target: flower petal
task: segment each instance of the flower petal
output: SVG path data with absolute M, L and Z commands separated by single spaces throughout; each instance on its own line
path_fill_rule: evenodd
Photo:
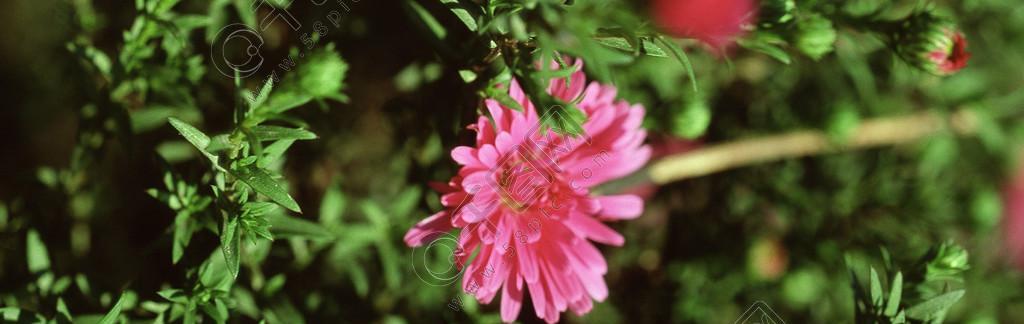
M 449 219 L 449 215 L 447 211 L 441 211 L 419 222 L 407 232 L 404 238 L 405 243 L 411 247 L 417 247 L 427 243 L 448 232 L 453 228 Z
M 633 219 L 641 215 L 643 211 L 643 201 L 640 197 L 633 195 L 618 195 L 614 196 L 603 196 L 597 198 L 601 205 L 601 210 L 600 215 L 603 219 L 612 220 Z
M 507 322 L 513 322 L 517 318 L 522 306 L 523 292 L 520 287 L 522 286 L 522 278 L 517 275 L 514 277 L 515 283 L 512 282 L 513 278 L 511 278 L 505 282 L 502 296 L 501 313 L 502 321 Z

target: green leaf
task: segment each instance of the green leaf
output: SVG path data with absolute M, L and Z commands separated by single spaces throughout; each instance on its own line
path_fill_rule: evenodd
M 470 31 L 477 31 L 478 27 L 475 19 L 466 5 L 462 4 L 457 0 L 439 0 L 446 5 L 459 20 L 463 22 Z
M 285 152 L 296 140 L 279 140 L 263 148 L 263 157 L 257 161 L 257 166 L 261 168 L 268 168 L 282 156 Z
M 31 273 L 36 274 L 50 269 L 50 261 L 46 247 L 36 230 L 30 229 L 27 234 L 26 241 L 26 253 L 28 269 Z
M 906 316 L 906 312 L 902 309 L 893 319 L 892 324 L 905 324 L 907 323 Z
M 301 209 L 284 187 L 265 170 L 255 165 L 250 165 L 233 169 L 232 174 L 250 186 L 255 191 L 269 198 L 275 202 L 288 209 L 296 212 L 301 213 Z
M 174 240 L 172 248 L 172 263 L 175 264 L 180 260 L 191 239 L 193 232 L 193 230 L 190 225 L 191 212 L 182 210 L 178 212 L 175 218 Z
M 878 274 L 875 269 L 871 266 L 870 273 L 870 296 L 872 303 L 875 307 L 881 307 L 883 299 L 883 294 L 881 285 L 880 280 Z
M 266 104 L 266 110 L 272 112 L 280 113 L 308 103 L 314 98 L 310 95 L 305 93 L 301 93 L 297 91 L 280 91 L 271 96 L 271 97 Z
M 333 240 L 337 238 L 335 234 L 320 224 L 303 219 L 282 214 L 268 215 L 268 220 L 271 226 L 270 229 L 273 234 L 280 237 L 297 237 L 310 239 Z
M 258 94 L 254 98 L 251 91 L 244 91 L 243 97 L 247 102 L 251 110 L 256 110 L 262 107 L 267 101 L 273 88 L 274 81 L 272 78 L 268 78 L 268 79 L 260 89 Z
M 495 100 L 504 107 L 518 111 L 523 111 L 523 106 L 509 95 L 506 89 L 501 89 L 493 86 L 488 88 L 484 91 L 486 97 L 491 98 Z
M 778 46 L 785 44 L 785 42 L 782 38 L 775 34 L 766 32 L 758 32 L 748 37 L 737 40 L 737 44 L 744 48 L 759 52 L 769 56 L 785 64 L 791 64 L 791 59 L 788 53 Z
M 74 279 L 76 285 L 83 294 L 88 295 L 91 293 L 91 288 L 87 277 L 80 273 L 75 275 Z
M 338 184 L 336 183 L 327 188 L 321 201 L 320 208 L 319 221 L 324 224 L 329 225 L 339 224 L 347 203 L 345 195 L 341 191 Z
M 447 31 L 443 25 L 427 10 L 415 1 L 405 1 L 402 3 L 407 4 L 407 8 L 411 9 L 414 14 L 420 19 L 422 24 L 431 32 L 436 39 L 441 40 L 445 39 L 447 36 Z
M 197 321 L 197 306 L 195 300 L 190 300 L 186 307 L 183 320 L 183 324 L 195 324 Z
M 190 106 L 177 106 L 155 105 L 151 105 L 140 110 L 131 112 L 130 116 L 130 121 L 132 130 L 137 133 L 148 131 L 164 125 L 168 118 L 176 116 L 191 121 L 200 121 L 202 117 L 198 109 Z
M 218 157 L 206 150 L 211 142 L 211 138 L 196 128 L 174 117 L 167 118 L 171 125 L 190 143 L 208 158 L 213 164 L 215 168 L 224 171 L 219 165 Z
M 306 324 L 301 314 L 287 298 L 276 298 L 271 304 L 268 310 L 265 307 L 263 315 L 269 324 Z
M 102 76 L 107 79 L 111 79 L 112 63 L 111 59 L 103 52 L 89 44 L 67 43 L 67 49 L 79 57 L 95 69 Z
M 420 200 L 421 196 L 420 187 L 410 186 L 401 192 L 390 204 L 390 210 L 397 216 L 403 216 L 408 215 L 413 211 Z
M 261 216 L 269 214 L 277 209 L 277 205 L 272 203 L 266 202 L 248 202 L 242 206 L 243 212 L 250 215 L 255 216 Z
M 157 294 L 165 299 L 174 303 L 182 304 L 186 304 L 188 301 L 188 297 L 182 290 L 178 289 L 165 289 L 157 292 Z
M 216 290 L 220 290 L 227 291 L 232 286 L 234 279 L 230 274 L 227 263 L 222 251 L 213 250 L 208 257 L 199 268 L 199 282 L 204 286 Z M 195 301 L 195 299 L 190 299 L 190 301 Z
M 609 47 L 622 50 L 632 53 L 638 51 L 625 37 L 595 37 L 594 40 L 600 44 Z M 655 57 L 666 57 L 670 56 L 663 49 L 652 43 L 641 38 L 640 42 L 642 46 L 639 53 Z
M 233 278 L 237 278 L 239 270 L 240 259 L 239 248 L 239 240 L 241 232 L 238 229 L 238 217 L 231 217 L 225 224 L 220 236 L 221 246 L 227 269 Z
M 303 129 L 290 128 L 277 126 L 256 126 L 251 129 L 256 138 L 261 141 L 268 141 L 288 139 L 299 140 L 311 140 L 317 138 L 316 134 Z
M 67 276 L 61 276 L 53 283 L 51 291 L 53 295 L 58 296 L 62 295 L 71 284 L 71 278 Z
M 542 121 L 556 132 L 565 135 L 579 135 L 584 133 L 582 126 L 586 121 L 586 115 L 580 110 L 573 106 L 566 107 L 562 106 L 552 107 L 552 112 L 548 116 L 551 118 L 544 118 Z
M 226 305 L 219 299 L 213 299 L 211 303 L 206 303 L 202 305 L 202 310 L 213 319 L 216 323 L 225 323 L 228 318 L 228 311 Z
M 884 312 L 885 316 L 895 316 L 899 310 L 899 305 L 901 301 L 903 281 L 902 272 L 897 272 L 891 284 L 889 298 L 888 297 L 886 308 Z
M 96 324 L 113 324 L 117 319 L 120 315 L 122 310 L 123 304 L 126 299 L 126 294 L 122 293 L 118 300 L 108 313 L 101 318 Z
M 920 320 L 927 320 L 940 317 L 954 304 L 961 299 L 966 290 L 960 289 L 943 294 L 920 303 L 907 309 L 906 312 L 908 318 Z
M 63 299 L 64 298 L 58 298 L 57 304 L 56 308 L 58 315 L 62 316 L 65 321 L 69 322 L 73 321 L 73 317 L 70 313 L 68 308 Z
M 365 269 L 356 263 L 352 262 L 347 264 L 346 268 L 347 272 L 350 276 L 357 293 L 360 296 L 364 297 L 368 294 L 369 286 L 369 281 Z
M 695 74 L 692 65 L 684 51 L 678 45 L 667 40 L 663 37 L 658 37 L 656 40 L 659 46 L 667 52 L 671 53 L 686 71 L 691 82 L 692 87 L 694 91 L 699 91 Z
M 201 131 L 185 122 L 173 117 L 169 117 L 168 120 L 173 127 L 178 130 L 179 134 L 181 135 L 194 146 L 201 151 L 205 151 L 206 147 L 210 145 L 210 137 L 205 134 Z

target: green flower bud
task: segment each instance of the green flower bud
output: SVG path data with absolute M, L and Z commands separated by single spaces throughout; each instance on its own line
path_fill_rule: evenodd
M 676 113 L 673 117 L 672 131 L 674 135 L 688 139 L 693 139 L 702 136 L 706 131 L 710 123 L 712 115 L 710 109 L 705 101 L 701 99 L 691 99 L 686 102 L 682 110 Z
M 948 75 L 956 72 L 965 67 L 970 55 L 966 50 L 967 42 L 963 35 L 952 21 L 928 11 L 922 11 L 897 22 L 889 36 L 891 44 L 898 56 L 911 65 L 919 69 L 935 75 Z
M 330 97 L 336 95 L 343 87 L 343 79 L 349 67 L 334 50 L 332 44 L 323 49 L 315 51 L 306 56 L 304 60 L 298 60 L 298 69 L 294 72 L 298 77 L 298 84 L 299 90 L 312 96 L 318 98 Z
M 837 36 L 836 32 L 830 20 L 819 15 L 812 15 L 800 21 L 794 45 L 803 53 L 815 60 L 819 59 L 833 50 L 833 46 L 836 40 Z
M 958 278 L 961 273 L 969 269 L 968 256 L 968 252 L 960 246 L 951 242 L 945 242 L 938 246 L 934 251 L 934 257 L 927 263 L 926 270 L 926 277 L 928 280 L 941 279 L 949 279 Z

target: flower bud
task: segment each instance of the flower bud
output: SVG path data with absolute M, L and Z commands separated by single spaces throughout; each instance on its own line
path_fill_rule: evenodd
M 677 136 L 688 139 L 692 139 L 700 137 L 706 132 L 711 120 L 712 115 L 711 110 L 706 101 L 701 98 L 687 100 L 683 108 L 674 114 L 672 133 Z
M 927 263 L 926 274 L 926 278 L 930 280 L 935 279 L 941 279 L 956 278 L 963 272 L 969 269 L 968 259 L 968 255 L 967 251 L 957 244 L 950 242 L 945 242 L 938 246 L 934 253 L 934 257 Z
M 890 35 L 890 41 L 898 56 L 912 66 L 935 75 L 950 75 L 965 67 L 971 55 L 966 51 L 967 41 L 951 20 L 936 15 L 927 11 L 914 14 L 899 22 Z

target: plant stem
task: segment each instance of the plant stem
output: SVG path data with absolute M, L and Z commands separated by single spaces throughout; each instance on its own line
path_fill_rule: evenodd
M 652 163 L 648 171 L 649 178 L 656 184 L 664 184 L 747 166 L 793 158 L 914 142 L 950 130 L 960 135 L 972 135 L 976 130 L 977 125 L 976 116 L 968 110 L 960 110 L 947 117 L 933 112 L 918 113 L 906 116 L 873 119 L 862 122 L 844 142 L 838 144 L 822 131 L 814 130 L 805 130 L 776 135 L 742 140 L 710 146 L 684 153 L 669 156 Z

